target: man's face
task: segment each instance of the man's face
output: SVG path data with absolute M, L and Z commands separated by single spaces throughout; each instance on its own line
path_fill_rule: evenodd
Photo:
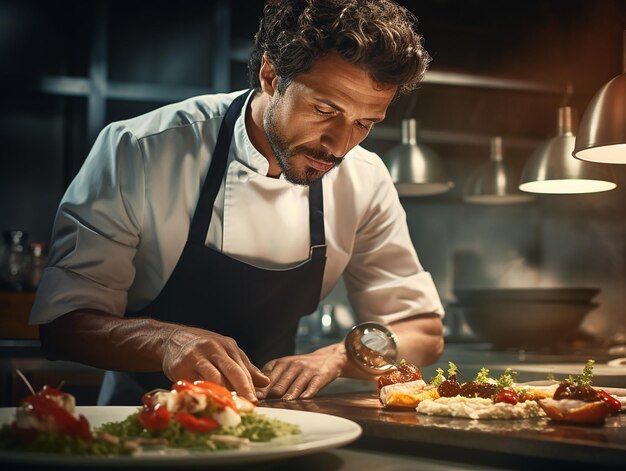
M 333 168 L 341 163 L 346 153 L 365 139 L 373 125 L 383 119 L 387 109 L 396 92 L 396 87 L 382 89 L 371 79 L 366 71 L 345 61 L 337 53 L 331 53 L 316 61 L 312 69 L 296 77 L 281 94 L 276 90 L 271 97 L 263 118 L 264 131 L 279 166 L 286 179 L 295 184 L 308 185 L 316 181 Z

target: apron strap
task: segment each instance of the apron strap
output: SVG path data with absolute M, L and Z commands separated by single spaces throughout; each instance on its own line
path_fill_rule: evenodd
M 324 220 L 323 203 L 323 192 L 322 179 L 320 178 L 309 186 L 309 211 L 310 233 L 311 246 L 310 253 L 311 258 L 325 257 L 326 252 Z
M 221 186 L 221 182 L 225 173 L 232 136 L 235 123 L 238 118 L 248 96 L 253 91 L 249 91 L 243 93 L 233 100 L 226 113 L 220 128 L 216 145 L 213 154 L 213 158 L 210 165 L 207 176 L 203 185 L 190 227 L 188 238 L 189 242 L 205 243 L 211 219 L 214 202 Z

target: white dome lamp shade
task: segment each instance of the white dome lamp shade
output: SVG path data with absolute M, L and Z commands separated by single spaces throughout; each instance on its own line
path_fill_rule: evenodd
M 592 162 L 616 164 L 626 164 L 626 31 L 623 31 L 623 73 L 615 77 L 607 83 L 595 94 L 582 117 L 575 143 L 573 154 L 578 159 Z
M 596 163 L 587 162 L 577 159 L 572 156 L 576 138 L 574 132 L 576 117 L 575 110 L 569 106 L 564 106 L 558 109 L 558 135 L 539 147 L 532 155 L 524 167 L 520 181 L 519 189 L 526 192 L 549 194 L 575 194 L 600 192 L 614 189 L 616 184 L 610 167 Z
M 453 182 L 449 178 L 446 171 L 437 154 L 431 149 L 418 143 L 417 139 L 418 133 L 418 127 L 415 119 L 403 119 L 401 125 L 402 141 L 381 156 L 389 171 L 400 196 L 423 196 L 439 194 L 446 192 L 453 187 Z
M 490 141 L 491 146 L 490 161 L 480 166 L 469 178 L 466 183 L 464 191 L 464 200 L 470 203 L 498 205 L 496 204 L 509 204 L 529 202 L 534 199 L 532 195 L 519 191 L 518 186 L 519 182 L 519 178 L 513 178 L 507 164 L 503 161 L 502 138 L 499 136 L 493 136 Z

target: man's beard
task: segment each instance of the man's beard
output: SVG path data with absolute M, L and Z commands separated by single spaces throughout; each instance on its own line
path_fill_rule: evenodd
M 272 100 L 269 104 L 265 113 L 263 122 L 265 133 L 271 148 L 276 158 L 280 168 L 286 180 L 294 184 L 309 186 L 342 162 L 343 158 L 338 158 L 329 153 L 313 149 L 303 146 L 297 146 L 291 149 L 281 134 L 276 123 L 275 114 L 275 106 L 280 97 L 276 97 L 276 101 Z M 299 173 L 293 166 L 293 158 L 303 154 L 317 160 L 332 163 L 333 165 L 330 170 L 323 172 L 307 166 L 304 171 Z

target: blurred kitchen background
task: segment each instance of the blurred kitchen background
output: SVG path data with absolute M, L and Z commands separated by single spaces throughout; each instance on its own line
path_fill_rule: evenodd
M 446 308 L 446 336 L 449 343 L 485 340 L 468 326 L 456 292 L 469 289 L 541 288 L 593 289 L 594 297 L 585 300 L 584 315 L 563 343 L 610 349 L 626 345 L 626 165 L 597 164 L 611 169 L 616 189 L 590 194 L 529 194 L 497 204 L 468 203 L 466 193 L 472 173 L 490 161 L 494 137 L 501 143 L 501 156 L 516 187 L 526 163 L 543 143 L 556 136 L 558 108 L 569 105 L 580 118 L 596 91 L 622 71 L 622 35 L 626 27 L 626 3 L 620 0 L 540 0 L 531 2 L 475 0 L 399 1 L 415 13 L 433 63 L 419 91 L 392 104 L 385 122 L 377 126 L 362 145 L 383 155 L 400 143 L 403 120 L 415 119 L 419 144 L 432 149 L 453 185 L 445 192 L 402 197 L 412 238 L 424 268 L 431 272 Z M 55 211 L 65 189 L 80 167 L 99 131 L 112 121 L 128 118 L 193 95 L 242 89 L 248 86 L 247 58 L 262 9 L 263 1 L 160 1 L 0 0 L 0 230 L 5 231 L 2 250 L 4 284 L 0 296 L 0 333 L 10 361 L 20 357 L 25 370 L 32 355 L 27 340 L 36 344 L 37 331 L 25 322 L 49 240 Z M 355 319 L 341 283 L 301 325 L 299 347 L 303 351 L 341 338 Z M 6 264 L 10 254 L 24 259 L 23 274 L 12 275 Z M 89 386 L 94 373 L 86 369 L 84 383 Z M 4 401 L 10 396 L 6 379 L 2 385 Z

